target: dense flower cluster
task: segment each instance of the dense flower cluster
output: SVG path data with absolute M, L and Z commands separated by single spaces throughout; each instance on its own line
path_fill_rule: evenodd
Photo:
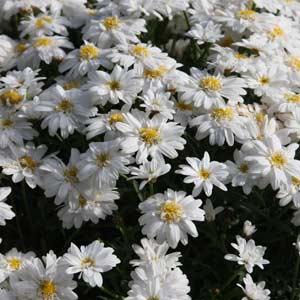
M 203 224 L 221 218 L 226 205 L 217 207 L 209 198 L 216 192 L 225 194 L 229 190 L 241 190 L 241 196 L 269 188 L 275 192 L 278 204 L 294 210 L 291 222 L 296 226 L 300 226 L 300 161 L 296 154 L 300 138 L 300 2 L 296 0 L 172 0 L 2 0 L 0 10 L 0 179 L 5 178 L 0 191 L 0 225 L 4 225 L 18 214 L 6 200 L 15 194 L 11 187 L 23 182 L 27 190 L 39 190 L 57 206 L 57 215 L 63 229 L 79 229 L 86 224 L 98 224 L 116 213 L 122 194 L 118 182 L 125 181 L 140 202 L 136 207 L 142 246 L 132 246 L 139 259 L 130 261 L 133 267 L 127 300 L 188 300 L 190 291 L 189 281 L 180 268 L 180 252 L 167 254 L 168 249 L 187 245 L 190 238 L 197 238 Z M 102 273 L 112 269 L 124 259 L 113 254 L 113 249 L 96 240 L 78 248 L 70 239 L 67 252 L 57 256 L 51 250 L 42 258 L 31 252 L 23 253 L 14 248 L 0 256 L 0 299 L 19 300 L 70 300 L 79 298 L 75 291 L 79 278 L 92 287 L 103 287 Z M 248 220 L 244 225 L 244 237 L 236 236 L 237 243 L 232 245 L 240 254 L 226 254 L 225 258 L 244 266 L 242 280 L 238 285 L 245 295 L 243 300 L 269 300 L 271 291 L 265 288 L 265 281 L 255 283 L 250 275 L 256 265 L 262 269 L 269 261 L 263 258 L 266 247 L 256 246 L 251 236 L 257 230 Z M 172 34 L 165 42 L 158 42 L 150 32 L 160 26 Z M 231 156 L 218 161 L 214 153 L 219 149 L 227 149 Z M 176 189 L 165 180 L 170 174 L 179 181 Z M 206 151 L 201 152 L 194 146 L 207 143 Z M 156 189 L 156 184 L 161 180 L 164 190 Z M 65 144 L 69 152 L 64 154 L 60 146 Z

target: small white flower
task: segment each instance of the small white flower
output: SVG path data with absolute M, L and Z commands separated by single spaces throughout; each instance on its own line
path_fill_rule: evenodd
M 113 253 L 113 249 L 109 247 L 104 247 L 104 244 L 96 240 L 92 243 L 87 246 L 81 246 L 80 249 L 74 244 L 72 242 L 68 252 L 63 256 L 68 265 L 65 273 L 70 274 L 80 273 L 79 277 L 80 279 L 82 275 L 83 280 L 93 287 L 97 286 L 101 287 L 103 283 L 103 279 L 101 273 L 106 272 L 110 270 L 116 266 L 120 261 Z
M 224 207 L 221 206 L 217 207 L 214 208 L 211 200 L 210 199 L 206 199 L 205 206 L 204 204 L 203 208 L 205 212 L 205 220 L 208 222 L 213 222 L 216 218 L 216 216 L 224 210 Z
M 174 172 L 179 174 L 186 175 L 184 182 L 187 183 L 194 183 L 193 196 L 198 196 L 202 191 L 203 188 L 206 196 L 211 196 L 213 187 L 214 185 L 218 187 L 224 191 L 228 191 L 227 190 L 226 186 L 222 183 L 228 175 L 227 168 L 225 164 L 214 161 L 210 162 L 210 158 L 208 152 L 205 152 L 202 160 L 197 158 L 187 157 L 186 159 L 189 165 L 179 165 L 180 169 Z
M 249 237 L 253 235 L 257 230 L 254 224 L 253 226 L 252 223 L 250 221 L 246 220 L 244 223 L 243 228 L 243 232 L 246 237 Z
M 186 196 L 186 193 L 182 191 L 176 192 L 170 189 L 169 189 L 163 194 L 159 193 L 152 196 L 147 199 L 139 205 L 139 208 L 143 214 L 139 219 L 140 226 L 143 226 L 142 233 L 147 235 L 148 238 L 152 238 L 156 237 L 159 242 L 167 241 L 171 248 L 176 248 L 179 242 L 185 245 L 188 243 L 188 234 L 196 238 L 198 234 L 196 227 L 192 221 L 204 221 L 204 216 L 205 212 L 200 208 L 202 201 L 200 200 L 196 200 L 191 196 Z
M 15 213 L 12 211 L 11 206 L 5 203 L 6 199 L 11 192 L 11 188 L 9 187 L 1 187 L 0 190 L 0 225 L 2 226 L 6 225 L 6 220 L 10 220 L 14 218 L 15 217 Z

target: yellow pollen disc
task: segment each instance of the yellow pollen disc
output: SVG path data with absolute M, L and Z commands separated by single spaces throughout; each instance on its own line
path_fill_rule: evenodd
M 165 66 L 162 65 L 160 66 L 156 69 L 146 69 L 145 67 L 144 71 L 144 75 L 149 78 L 155 78 L 153 79 L 157 78 L 162 77 L 166 74 L 168 70 Z
M 20 54 L 21 54 L 27 50 L 27 44 L 25 43 L 20 43 L 16 45 L 15 48 L 16 52 Z
M 71 112 L 74 106 L 72 102 L 70 100 L 66 99 L 65 99 L 61 101 L 57 104 L 56 109 L 57 111 L 67 113 L 67 112 Z
M 284 35 L 284 31 L 279 25 L 275 25 L 277 26 L 274 26 L 274 28 L 268 32 L 268 34 L 269 38 L 273 40 Z
M 149 145 L 153 145 L 158 143 L 160 138 L 159 132 L 157 128 L 149 127 L 144 127 L 139 130 L 139 133 L 140 137 L 143 141 L 144 142 Z
M 159 296 L 151 296 L 146 300 L 159 300 Z
M 211 174 L 211 173 L 210 171 L 205 169 L 201 169 L 199 172 L 199 177 L 205 180 L 209 178 Z
M 43 16 L 45 17 L 37 18 L 35 22 L 36 26 L 37 27 L 41 29 L 45 27 L 45 23 L 49 23 L 48 24 L 52 23 L 52 18 L 49 16 Z
M 88 45 L 81 46 L 79 51 L 79 55 L 81 59 L 86 60 L 94 59 L 98 57 L 100 53 L 100 49 L 92 45 L 88 44 Z
M 169 223 L 174 223 L 179 221 L 183 214 L 183 209 L 182 205 L 179 204 L 174 201 L 169 200 L 162 204 L 162 205 L 160 209 L 161 217 L 161 218 Z
M 264 120 L 265 114 L 264 113 L 260 113 L 256 115 L 256 118 L 257 122 L 262 122 Z
M 288 94 L 288 93 L 284 95 L 285 99 L 289 102 L 296 103 L 300 103 L 300 94 Z
M 292 69 L 296 71 L 300 71 L 300 58 L 296 56 L 292 56 L 288 62 L 288 66 L 292 68 Z
M 260 84 L 262 85 L 266 85 L 270 83 L 270 79 L 266 76 L 261 76 L 259 80 Z
M 6 128 L 8 128 L 12 126 L 13 125 L 13 121 L 9 119 L 1 119 L 0 121 L 2 126 Z
M 92 16 L 96 16 L 97 12 L 95 10 L 91 9 L 86 9 L 85 12 L 86 14 Z
M 45 47 L 53 45 L 54 41 L 52 38 L 48 37 L 40 37 L 42 38 L 38 38 L 34 43 L 33 46 L 36 48 Z
M 121 87 L 119 82 L 117 81 L 112 80 L 112 81 L 107 82 L 107 87 L 108 85 L 109 89 L 114 90 L 112 91 L 120 90 Z
M 32 172 L 36 169 L 37 165 L 37 162 L 34 160 L 29 156 L 26 155 L 24 156 L 23 157 L 19 159 L 19 162 L 22 168 L 27 168 L 31 170 Z
M 217 77 L 213 76 L 205 76 L 200 82 L 200 86 L 204 89 L 208 91 L 219 91 L 221 90 L 223 85 L 222 83 Z
M 298 187 L 300 186 L 300 179 L 296 178 L 297 177 L 292 177 L 291 181 L 292 179 L 292 184 Z
M 241 172 L 242 173 L 247 173 L 249 169 L 248 165 L 244 164 L 241 164 L 239 168 L 239 169 Z
M 103 24 L 107 30 L 111 30 L 116 29 L 119 27 L 120 21 L 117 17 L 113 16 L 111 17 L 107 17 L 109 18 L 104 19 Z
M 248 58 L 248 56 L 244 54 L 240 53 L 235 53 L 234 56 L 235 58 L 240 59 L 244 59 Z
M 81 195 L 79 197 L 79 205 L 82 209 L 85 205 L 86 207 L 87 202 L 86 198 Z
M 257 14 L 254 10 L 250 10 L 246 9 L 245 10 L 241 10 L 237 13 L 237 17 L 244 20 L 253 21 L 256 19 Z
M 225 37 L 219 42 L 220 46 L 225 47 L 231 47 L 233 42 L 234 42 L 232 38 L 233 37 Z
M 9 259 L 8 258 L 7 262 L 10 269 L 15 270 L 19 270 L 22 266 L 22 261 L 18 258 L 14 257 Z
M 124 119 L 124 117 L 122 113 L 114 113 L 109 116 L 108 121 L 110 125 L 114 124 L 118 122 L 122 122 Z
M 48 300 L 54 300 L 54 296 L 56 295 L 56 288 L 55 284 L 51 281 L 47 280 L 45 280 L 41 282 L 40 287 L 40 294 L 42 295 L 43 299 Z
M 139 56 L 143 56 L 147 57 L 149 54 L 149 49 L 147 47 L 140 45 L 136 45 L 132 47 L 132 51 L 135 55 Z
M 105 152 L 103 153 L 102 153 L 98 155 L 97 156 L 96 161 L 97 159 L 97 165 L 100 167 L 106 167 L 108 164 L 111 158 L 110 154 Z
M 22 96 L 16 89 L 12 89 L 10 90 L 9 90 L 0 95 L 0 98 L 3 104 L 7 104 L 5 103 L 8 102 L 11 104 L 16 104 L 22 101 Z
M 65 169 L 64 174 L 64 176 L 67 180 L 68 181 L 72 183 L 76 183 L 78 181 L 77 176 L 78 170 L 75 166 L 71 166 L 70 168 Z
M 228 107 L 226 108 L 216 108 L 212 111 L 211 116 L 213 119 L 218 120 L 232 120 L 234 116 L 234 112 L 232 108 Z
M 85 267 L 90 267 L 94 266 L 95 263 L 94 260 L 88 257 L 87 257 L 83 259 L 81 263 L 82 266 Z
M 63 86 L 64 90 L 70 90 L 78 87 L 79 85 L 78 83 L 74 81 L 70 81 L 70 82 L 64 84 Z
M 184 111 L 192 111 L 193 107 L 191 104 L 188 104 L 182 101 L 178 101 L 176 104 L 176 106 L 179 110 Z
M 277 168 L 282 168 L 287 162 L 287 161 L 285 157 L 282 153 L 279 152 L 274 154 L 270 157 L 270 161 L 273 166 Z

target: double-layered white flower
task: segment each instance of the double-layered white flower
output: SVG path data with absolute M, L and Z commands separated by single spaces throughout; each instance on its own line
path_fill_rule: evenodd
M 236 236 L 237 244 L 231 242 L 231 246 L 239 252 L 239 255 L 231 254 L 229 254 L 225 255 L 225 259 L 230 261 L 234 261 L 238 263 L 240 265 L 244 265 L 248 273 L 252 273 L 253 269 L 256 265 L 262 269 L 264 269 L 264 265 L 269 263 L 269 261 L 263 258 L 263 257 L 265 253 L 266 247 L 261 246 L 257 246 L 255 245 L 255 241 L 251 239 L 247 241 L 243 238 L 239 236 Z
M 185 183 L 194 183 L 193 193 L 192 191 L 193 196 L 197 196 L 202 192 L 203 188 L 206 196 L 211 196 L 213 187 L 214 185 L 218 187 L 223 191 L 227 191 L 227 187 L 223 183 L 228 175 L 228 171 L 226 165 L 222 163 L 215 161 L 210 161 L 210 157 L 208 153 L 209 152 L 205 152 L 202 160 L 194 157 L 187 157 L 186 159 L 189 165 L 179 165 L 180 169 L 175 172 L 186 176 L 184 180 Z
M 204 216 L 205 212 L 199 207 L 203 204 L 201 200 L 196 200 L 191 196 L 187 196 L 185 192 L 181 191 L 177 192 L 169 189 L 163 194 L 159 193 L 151 196 L 139 205 L 139 208 L 143 214 L 139 219 L 140 226 L 143 226 L 142 233 L 147 235 L 148 238 L 152 238 L 156 237 L 158 242 L 162 242 L 167 241 L 167 242 L 171 248 L 176 248 L 179 242 L 185 245 L 188 243 L 188 234 L 193 237 L 197 237 L 198 233 L 193 221 L 204 221 Z
M 124 122 L 120 122 L 116 123 L 117 129 L 125 135 L 121 144 L 121 145 L 124 152 L 130 154 L 137 152 L 136 157 L 137 164 L 143 163 L 150 156 L 155 159 L 165 160 L 162 158 L 165 156 L 172 159 L 178 156 L 177 150 L 183 150 L 186 141 L 181 137 L 184 131 L 184 127 L 178 125 L 174 122 L 168 122 L 166 118 L 159 114 L 155 115 L 150 119 L 147 114 L 138 111 L 134 111 L 131 113 L 124 113 Z
M 104 244 L 96 240 L 87 246 L 82 246 L 79 248 L 74 244 L 72 243 L 67 253 L 63 256 L 68 265 L 66 272 L 68 274 L 73 274 L 80 273 L 79 277 L 80 279 L 82 275 L 83 280 L 93 287 L 97 286 L 101 287 L 103 283 L 103 279 L 101 273 L 106 272 L 110 270 L 116 266 L 120 261 L 113 253 L 113 249 L 109 247 L 104 247 Z

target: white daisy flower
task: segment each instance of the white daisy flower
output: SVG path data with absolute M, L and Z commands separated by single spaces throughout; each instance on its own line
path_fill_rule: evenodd
M 251 223 L 251 221 L 246 220 L 243 225 L 243 232 L 246 237 L 249 237 L 253 235 L 257 230 L 255 225 Z
M 285 206 L 292 202 L 293 204 L 296 208 L 300 208 L 300 178 L 299 178 L 292 176 L 290 180 L 286 186 L 285 185 L 281 186 L 276 196 L 280 201 L 279 202 L 280 206 Z
M 185 179 L 183 181 L 186 183 L 194 183 L 193 193 L 192 191 L 193 196 L 198 196 L 202 191 L 203 188 L 206 196 L 211 196 L 213 187 L 214 185 L 218 187 L 223 191 L 227 191 L 226 186 L 222 183 L 228 175 L 228 171 L 225 164 L 214 161 L 211 162 L 208 152 L 205 152 L 202 160 L 194 157 L 187 157 L 186 159 L 189 165 L 179 165 L 180 169 L 174 172 L 179 174 L 186 175 Z
M 269 295 L 271 294 L 270 290 L 266 289 L 265 288 L 265 282 L 263 281 L 259 282 L 258 284 L 254 283 L 252 278 L 248 273 L 243 280 L 245 286 L 243 287 L 242 285 L 238 284 L 236 285 L 238 286 L 242 289 L 245 295 L 246 296 L 242 298 L 242 300 L 246 300 L 250 299 L 255 300 L 267 300 L 271 299 Z
M 229 254 L 225 255 L 225 259 L 230 261 L 234 261 L 238 263 L 240 265 L 244 265 L 248 273 L 252 273 L 253 269 L 256 265 L 262 269 L 264 269 L 264 265 L 269 263 L 269 261 L 263 258 L 263 257 L 265 253 L 266 247 L 261 246 L 257 246 L 255 245 L 255 241 L 251 239 L 247 241 L 243 238 L 239 236 L 236 236 L 237 244 L 231 242 L 231 246 L 239 252 L 239 255 Z
M 133 103 L 136 98 L 138 93 L 142 90 L 142 81 L 136 77 L 137 75 L 134 70 L 123 69 L 118 65 L 116 65 L 110 74 L 103 71 L 90 72 L 88 75 L 88 82 L 82 87 L 89 91 L 93 103 L 98 104 L 104 105 L 108 102 L 115 104 L 119 103 L 120 100 L 129 105 Z
M 180 126 L 173 122 L 168 122 L 162 115 L 156 115 L 150 119 L 143 112 L 129 113 L 124 114 L 124 122 L 120 122 L 116 123 L 116 128 L 124 134 L 124 139 L 121 143 L 124 152 L 130 154 L 137 152 L 136 159 L 137 163 L 139 164 L 147 160 L 148 156 L 150 156 L 155 159 L 159 159 L 163 160 L 163 156 L 165 156 L 172 159 L 178 156 L 177 150 L 183 150 L 186 141 L 181 137 L 184 131 L 184 127 Z
M 25 262 L 22 271 L 18 275 L 15 282 L 13 283 L 14 291 L 18 297 L 27 300 L 48 300 L 52 299 L 69 300 L 75 300 L 78 298 L 73 290 L 77 287 L 77 283 L 71 279 L 73 276 L 66 273 L 66 269 L 67 267 L 65 262 L 61 257 L 57 258 L 51 250 L 43 259 L 43 261 L 38 258 Z
M 163 194 L 156 194 L 150 197 L 138 205 L 143 215 L 139 219 L 139 224 L 143 226 L 142 231 L 148 238 L 152 238 L 156 237 L 158 242 L 162 242 L 167 241 L 167 242 L 171 248 L 176 248 L 179 242 L 179 241 L 185 246 L 188 242 L 188 234 L 193 237 L 197 237 L 198 233 L 193 221 L 204 221 L 204 216 L 205 212 L 199 207 L 203 204 L 201 200 L 196 200 L 191 196 L 187 196 L 185 192 L 181 191 L 177 192 L 169 189 Z
M 8 196 L 11 192 L 11 188 L 9 187 L 0 187 L 0 225 L 2 226 L 6 225 L 6 220 L 10 220 L 14 218 L 15 217 L 15 213 L 12 211 L 11 206 L 5 203 L 6 200 Z
M 72 51 L 65 56 L 59 66 L 59 71 L 62 73 L 68 70 L 67 76 L 76 78 L 78 75 L 83 76 L 89 72 L 97 70 L 101 66 L 107 68 L 111 68 L 111 63 L 107 58 L 107 54 L 111 52 L 109 50 L 97 48 L 94 44 L 84 41 L 84 44 L 78 49 Z
M 16 65 L 17 61 L 16 60 L 17 55 L 16 50 L 17 45 L 16 41 L 10 38 L 9 36 L 5 35 L 0 35 L 0 41 L 1 45 L 0 52 L 0 70 L 1 72 L 6 71 L 12 68 Z
M 80 279 L 82 275 L 83 280 L 93 287 L 97 286 L 101 287 L 103 283 L 103 279 L 101 273 L 106 272 L 110 270 L 116 266 L 120 261 L 113 253 L 113 249 L 109 247 L 104 247 L 104 244 L 96 240 L 87 246 L 81 246 L 80 250 L 73 242 L 68 250 L 68 253 L 64 254 L 64 259 L 67 263 L 69 267 L 65 270 L 67 274 L 71 274 L 80 273 L 79 277 Z
M 193 103 L 196 107 L 200 107 L 206 109 L 210 109 L 213 105 L 225 103 L 223 98 L 227 99 L 233 103 L 239 102 L 243 102 L 243 98 L 240 96 L 246 95 L 247 91 L 243 88 L 247 87 L 245 81 L 241 78 L 235 77 L 233 76 L 229 77 L 225 77 L 220 74 L 212 75 L 205 71 L 195 68 L 191 68 L 191 76 L 189 82 L 178 87 L 178 91 L 183 92 L 182 99 L 189 103 Z

